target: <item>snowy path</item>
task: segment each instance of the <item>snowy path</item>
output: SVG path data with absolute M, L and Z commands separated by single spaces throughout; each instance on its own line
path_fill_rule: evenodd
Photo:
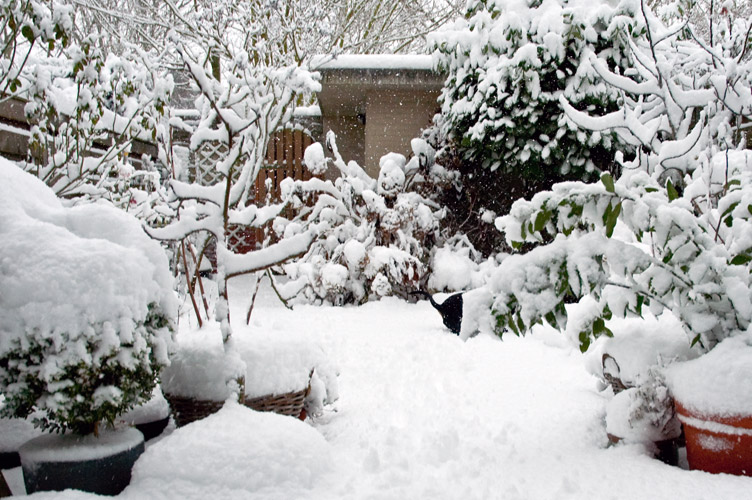
M 392 298 L 358 308 L 320 308 L 304 306 L 288 312 L 269 295 L 263 295 L 254 313 L 253 330 L 268 335 L 293 329 L 307 332 L 322 343 L 340 367 L 340 401 L 312 426 L 284 417 L 263 416 L 239 407 L 173 433 L 148 451 L 124 498 L 181 498 L 436 499 L 752 499 L 752 479 L 685 471 L 648 458 L 639 446 L 608 447 L 603 421 L 605 399 L 598 394 L 596 380 L 584 371 L 582 354 L 565 344 L 564 337 L 546 330 L 522 339 L 511 336 L 503 340 L 481 336 L 463 342 L 443 328 L 439 316 L 426 302 L 407 304 Z M 40 498 L 78 498 L 91 496 L 71 492 L 61 495 L 34 495 Z M 233 317 L 243 317 L 240 306 Z M 284 443 L 274 439 L 284 433 Z

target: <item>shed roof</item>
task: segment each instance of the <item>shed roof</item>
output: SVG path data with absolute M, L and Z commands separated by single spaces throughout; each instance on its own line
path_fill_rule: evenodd
M 363 55 L 318 56 L 313 58 L 311 67 L 321 73 L 322 90 L 318 94 L 319 101 L 323 114 L 354 115 L 364 112 L 367 96 L 370 91 L 427 91 L 440 92 L 446 76 L 435 69 L 431 55 L 400 55 L 370 54 Z

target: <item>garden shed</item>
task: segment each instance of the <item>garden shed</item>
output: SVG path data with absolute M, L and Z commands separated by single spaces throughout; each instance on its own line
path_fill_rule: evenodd
M 378 176 L 379 158 L 390 152 L 397 152 L 408 156 L 410 152 L 410 140 L 420 135 L 421 130 L 429 126 L 435 113 L 439 110 L 437 100 L 441 92 L 445 76 L 434 69 L 431 55 L 344 55 L 333 58 L 329 56 L 316 58 L 311 66 L 320 73 L 322 89 L 318 96 L 324 131 L 335 131 L 338 148 L 346 161 L 353 160 L 364 167 L 371 176 Z

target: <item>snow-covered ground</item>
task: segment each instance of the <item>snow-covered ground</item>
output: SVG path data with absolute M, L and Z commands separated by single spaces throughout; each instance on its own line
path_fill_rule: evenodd
M 219 414 L 172 432 L 150 445 L 135 467 L 133 481 L 121 496 L 130 499 L 278 499 L 563 499 L 752 499 L 752 478 L 715 475 L 668 466 L 650 457 L 640 445 L 608 446 L 604 420 L 607 398 L 599 393 L 598 381 L 586 371 L 583 355 L 560 334 L 542 329 L 529 337 L 499 339 L 481 335 L 464 342 L 444 329 L 439 316 L 426 301 L 410 304 L 394 299 L 345 308 L 296 306 L 294 311 L 286 310 L 266 287 L 260 292 L 249 330 L 241 328 L 248 298 L 240 282 L 231 288 L 237 334 L 272 337 L 293 331 L 303 332 L 322 346 L 339 368 L 339 400 L 320 417 L 304 423 L 288 417 L 260 413 L 229 403 Z M 32 498 L 92 498 L 82 492 L 35 494 Z M 8 474 L 17 489 L 19 468 Z

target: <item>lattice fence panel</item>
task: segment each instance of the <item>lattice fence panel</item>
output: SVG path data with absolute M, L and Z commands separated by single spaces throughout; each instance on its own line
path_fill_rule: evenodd
M 265 157 L 265 166 L 258 175 L 254 187 L 254 202 L 260 205 L 265 204 L 268 195 L 272 202 L 281 200 L 280 184 L 282 180 L 288 177 L 301 180 L 309 180 L 312 176 L 303 163 L 303 152 L 314 141 L 309 135 L 300 130 L 284 130 L 273 135 L 270 139 Z M 206 186 L 212 185 L 222 180 L 222 176 L 217 172 L 216 165 L 226 157 L 228 149 L 225 144 L 214 142 L 205 142 L 192 154 L 191 169 L 191 180 Z M 253 250 L 264 240 L 264 229 L 240 225 L 229 225 L 227 235 L 229 248 L 235 253 L 246 253 Z

